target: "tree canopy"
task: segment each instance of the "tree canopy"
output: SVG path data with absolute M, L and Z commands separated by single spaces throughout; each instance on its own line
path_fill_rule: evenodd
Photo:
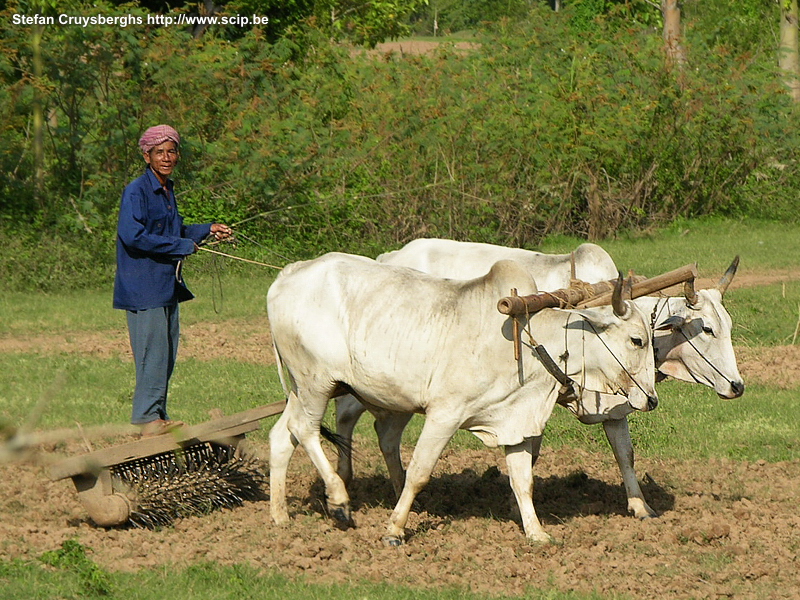
M 73 248 L 86 248 L 95 262 L 98 234 L 104 239 L 99 260 L 110 262 L 120 191 L 143 167 L 136 140 L 147 126 L 165 121 L 179 129 L 185 141 L 177 174 L 181 206 L 187 219 L 242 223 L 240 231 L 281 255 L 300 259 L 333 249 L 370 254 L 426 234 L 531 247 L 548 235 L 561 233 L 597 239 L 633 229 L 646 229 L 680 217 L 714 214 L 796 219 L 798 178 L 793 106 L 777 69 L 775 38 L 779 8 L 764 0 L 685 2 L 683 13 L 688 66 L 679 79 L 667 68 L 658 13 L 652 3 L 573 0 L 554 12 L 547 1 L 511 2 L 499 13 L 494 2 L 464 2 L 457 5 L 472 17 L 455 20 L 456 3 L 429 3 L 237 0 L 211 7 L 217 17 L 253 14 L 269 17 L 268 24 L 210 26 L 199 36 L 193 26 L 148 23 L 154 9 L 139 3 L 80 2 L 51 4 L 10 2 L 3 9 L 0 42 L 0 169 L 0 224 L 16 231 L 19 247 L 46 267 L 47 235 Z M 468 23 L 470 45 L 444 42 L 431 54 L 411 55 L 371 49 L 379 41 L 415 28 L 435 13 L 439 23 Z M 37 14 L 132 18 L 126 25 L 14 24 L 14 15 L 31 15 Z M 163 15 L 202 14 L 207 5 L 165 6 Z M 10 263 L 0 261 L 0 273 L 11 273 Z

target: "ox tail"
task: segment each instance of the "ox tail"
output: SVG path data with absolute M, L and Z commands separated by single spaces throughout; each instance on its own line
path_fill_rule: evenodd
M 352 460 L 352 444 L 351 440 L 332 431 L 325 426 L 321 424 L 320 429 L 321 436 L 334 445 L 339 453 L 345 455 L 348 459 Z
M 332 431 L 325 426 L 321 424 L 320 431 L 323 438 L 332 443 L 339 453 L 352 460 L 352 444 L 351 440 Z M 284 371 L 284 364 L 277 346 L 273 339 L 273 348 L 280 382 L 285 395 L 288 399 L 290 391 L 289 385 L 286 379 L 286 375 Z

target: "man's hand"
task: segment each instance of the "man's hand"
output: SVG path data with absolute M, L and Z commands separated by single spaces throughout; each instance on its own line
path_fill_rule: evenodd
M 214 237 L 215 240 L 223 240 L 230 237 L 233 233 L 231 228 L 224 224 L 215 223 L 211 225 L 210 235 Z

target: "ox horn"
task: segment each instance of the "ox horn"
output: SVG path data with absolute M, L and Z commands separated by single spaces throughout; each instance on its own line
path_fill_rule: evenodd
M 731 264 L 727 270 L 718 283 L 717 288 L 720 292 L 723 296 L 731 282 L 737 270 L 739 263 L 740 255 L 736 255 Z
M 696 305 L 699 299 L 694 286 L 694 278 L 684 281 L 684 295 L 686 298 L 687 304 L 691 307 Z
M 612 305 L 615 316 L 624 317 L 629 313 L 629 307 L 624 300 L 631 300 L 632 279 L 624 279 L 622 273 L 618 272 L 618 278 L 615 284 L 612 296 Z

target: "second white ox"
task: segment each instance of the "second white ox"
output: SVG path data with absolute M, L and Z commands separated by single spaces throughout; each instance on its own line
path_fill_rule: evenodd
M 533 484 L 532 466 L 545 427 L 562 387 L 526 346 L 518 363 L 513 358 L 512 321 L 497 311 L 497 301 L 515 287 L 522 295 L 537 291 L 529 273 L 513 261 L 498 261 L 485 276 L 467 281 L 442 280 L 411 269 L 380 264 L 364 257 L 335 253 L 287 266 L 268 290 L 267 307 L 279 369 L 288 371 L 286 408 L 270 432 L 270 510 L 275 523 L 287 522 L 286 479 L 287 467 L 298 442 L 305 449 L 324 481 L 329 514 L 344 524 L 351 524 L 349 499 L 344 482 L 333 469 L 320 445 L 320 427 L 329 399 L 349 392 L 373 410 L 395 415 L 425 414 L 425 421 L 408 468 L 402 491 L 383 540 L 389 545 L 401 545 L 412 501 L 427 482 L 444 447 L 459 428 L 471 431 L 489 446 L 504 446 L 512 490 L 518 503 L 525 535 L 532 541 L 550 540 L 537 518 L 532 500 Z M 650 327 L 645 317 L 629 302 L 620 301 L 618 293 L 613 306 L 582 310 L 544 310 L 532 316 L 526 325 L 551 357 L 573 356 L 560 367 L 578 384 L 577 393 L 629 394 L 615 397 L 628 407 L 646 410 L 657 405 Z
M 666 298 L 646 297 L 635 299 L 636 305 L 653 320 L 656 367 L 660 377 L 669 376 L 685 381 L 710 386 L 723 398 L 736 398 L 744 393 L 744 384 L 739 373 L 731 339 L 732 320 L 722 304 L 722 297 L 736 271 L 736 259 L 715 288 L 700 290 L 688 298 L 676 297 Z M 378 256 L 378 262 L 409 267 L 436 276 L 457 279 L 469 279 L 487 271 L 490 266 L 500 259 L 513 259 L 533 276 L 539 289 L 547 291 L 568 287 L 572 276 L 573 257 L 569 254 L 552 255 L 522 249 L 443 239 L 423 238 L 409 242 L 404 248 Z M 628 509 L 638 518 L 655 517 L 656 513 L 645 501 L 634 470 L 634 455 L 626 416 L 631 410 L 629 406 L 619 404 L 616 399 L 595 395 L 561 402 L 584 423 L 602 423 L 621 472 L 628 500 Z M 398 416 L 376 413 L 375 427 L 396 493 L 402 488 L 403 472 L 399 450 L 401 435 L 407 421 Z M 575 278 L 592 284 L 617 277 L 617 269 L 611 256 L 597 244 L 583 243 L 574 252 Z M 350 440 L 355 424 L 366 408 L 351 396 L 337 398 L 337 432 Z M 338 472 L 347 483 L 352 477 L 352 466 L 349 454 L 340 453 Z

